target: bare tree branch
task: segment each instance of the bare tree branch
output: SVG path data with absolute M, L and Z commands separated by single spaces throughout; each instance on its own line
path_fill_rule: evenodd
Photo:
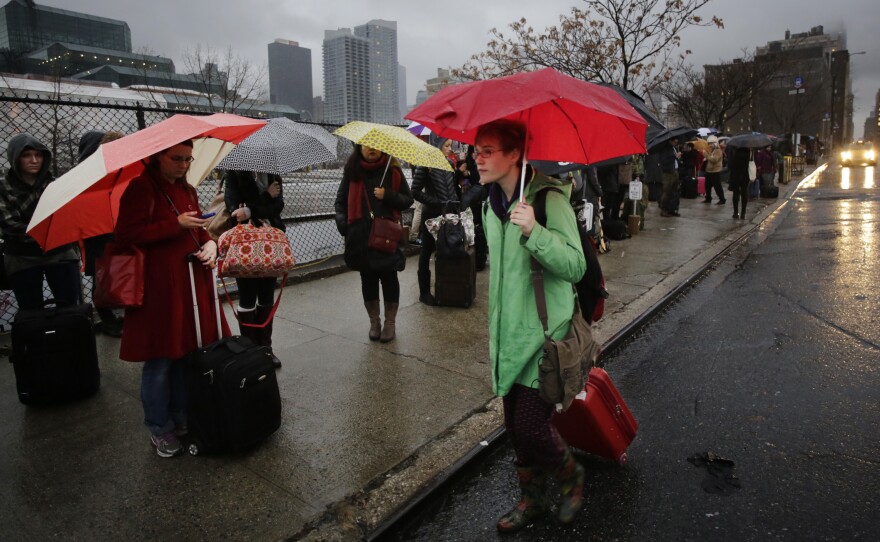
M 461 79 L 481 79 L 502 76 L 549 66 L 579 79 L 610 83 L 641 92 L 651 90 L 672 77 L 690 51 L 678 52 L 681 31 L 692 26 L 714 26 L 723 29 L 723 21 L 715 16 L 705 19 L 695 13 L 711 0 L 584 0 L 585 9 L 572 8 L 570 15 L 561 17 L 558 25 L 546 28 L 540 35 L 523 18 L 510 24 L 510 36 L 492 28 L 486 51 L 473 55 L 463 67 L 452 70 L 453 77 Z

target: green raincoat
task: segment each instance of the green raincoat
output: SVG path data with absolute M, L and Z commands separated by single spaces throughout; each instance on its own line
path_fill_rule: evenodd
M 533 388 L 538 388 L 538 365 L 542 357 L 544 334 L 538 315 L 530 273 L 530 256 L 534 256 L 543 266 L 545 293 L 548 309 L 548 328 L 553 339 L 563 339 L 569 330 L 575 299 L 571 284 L 581 279 L 586 267 L 575 216 L 569 201 L 571 185 L 536 172 L 525 188 L 527 203 L 532 204 L 539 189 L 552 186 L 564 192 L 548 191 L 546 198 L 547 226 L 536 224 L 530 236 L 523 236 L 519 227 L 511 223 L 508 216 L 502 222 L 493 211 L 490 204 L 484 205 L 483 218 L 490 254 L 489 331 L 489 349 L 494 393 L 499 396 L 506 396 L 514 383 Z

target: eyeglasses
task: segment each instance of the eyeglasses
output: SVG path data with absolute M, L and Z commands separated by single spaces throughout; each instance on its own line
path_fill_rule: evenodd
M 168 158 L 172 161 L 176 163 L 185 163 L 189 164 L 193 162 L 195 158 L 191 156 L 169 156 Z
M 489 159 L 494 153 L 503 151 L 500 149 L 489 149 L 477 150 L 475 149 L 471 156 L 475 159 L 481 157 L 484 159 Z

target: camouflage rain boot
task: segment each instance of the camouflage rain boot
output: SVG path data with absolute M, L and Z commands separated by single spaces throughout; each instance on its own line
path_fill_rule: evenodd
M 555 473 L 560 486 L 561 498 L 559 505 L 558 517 L 561 522 L 566 524 L 572 522 L 578 511 L 583 507 L 584 497 L 585 472 L 583 468 L 573 457 L 570 450 L 566 449 L 562 464 Z
M 508 533 L 517 531 L 527 526 L 544 514 L 546 510 L 546 499 L 545 495 L 546 485 L 546 476 L 539 468 L 523 467 L 517 467 L 516 472 L 521 490 L 520 500 L 515 507 L 500 518 L 496 525 L 498 531 L 502 533 Z

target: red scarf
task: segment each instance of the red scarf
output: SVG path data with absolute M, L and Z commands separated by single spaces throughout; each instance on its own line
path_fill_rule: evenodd
M 349 181 L 348 200 L 348 214 L 347 223 L 351 224 L 357 220 L 363 218 L 363 212 L 364 204 L 363 199 L 365 195 L 365 184 L 363 179 L 354 177 Z M 376 162 L 367 162 L 360 159 L 360 166 L 363 171 L 384 171 L 386 163 L 391 158 L 386 154 L 383 158 Z M 401 174 L 398 167 L 392 165 L 387 169 L 390 176 L 390 189 L 396 192 L 399 190 L 401 179 Z M 391 215 L 395 220 L 399 220 L 400 216 L 400 212 L 391 208 Z

